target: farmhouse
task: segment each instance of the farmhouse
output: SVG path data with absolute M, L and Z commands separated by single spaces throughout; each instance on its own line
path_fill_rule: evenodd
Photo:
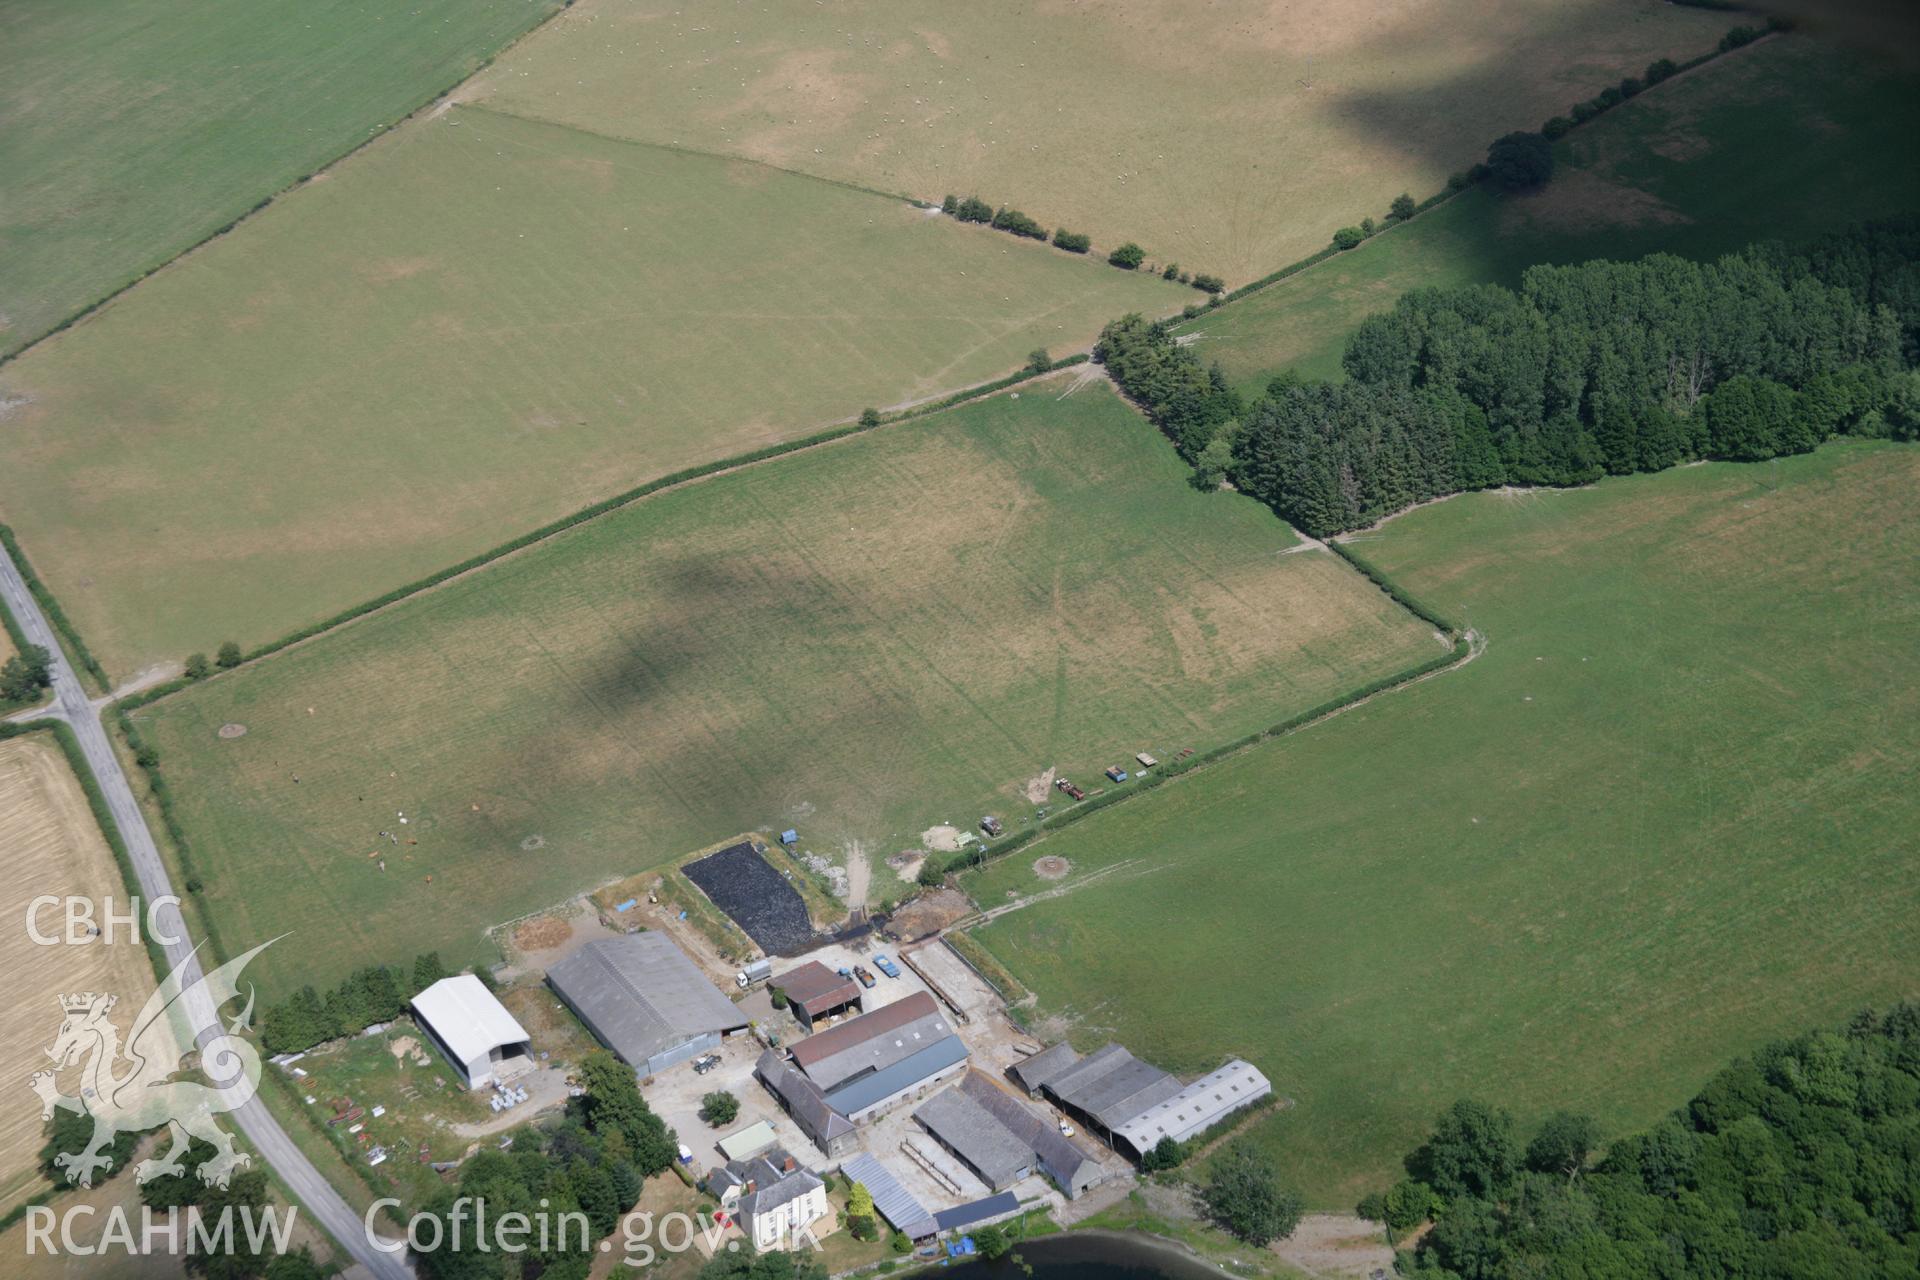
M 1255 1067 L 1237 1058 L 1117 1127 L 1114 1132 L 1138 1153 L 1143 1155 L 1165 1137 L 1181 1143 L 1202 1132 L 1233 1112 L 1272 1094 L 1271 1082 Z
M 811 961 L 774 979 L 772 984 L 785 993 L 796 1019 L 809 1031 L 819 1022 L 848 1009 L 861 1007 L 862 987 L 853 979 L 837 972 L 818 961 Z
M 461 974 L 439 980 L 416 995 L 410 1003 L 415 1020 L 430 1042 L 448 1059 L 469 1089 L 481 1088 L 531 1068 L 529 1036 L 512 1015 L 473 974 Z
M 1051 1124 L 977 1071 L 969 1071 L 956 1086 L 937 1094 L 913 1113 L 915 1119 L 996 1192 L 1005 1190 L 1038 1170 L 1050 1177 L 1072 1199 L 1103 1179 L 1100 1163 Z
M 708 1176 L 708 1187 L 732 1213 L 741 1230 L 759 1251 L 794 1246 L 801 1231 L 823 1220 L 830 1212 L 822 1179 L 802 1166 L 783 1149 L 776 1148 L 748 1160 L 733 1160 Z
M 684 953 L 663 934 L 646 932 L 591 942 L 552 967 L 546 976 L 554 991 L 603 1044 L 643 1075 L 653 1075 L 718 1047 L 724 1035 L 746 1027 L 748 1018 L 715 988 Z
M 775 1097 L 813 1143 L 830 1158 L 842 1156 L 854 1150 L 855 1130 L 852 1122 L 832 1108 L 819 1088 L 776 1050 L 767 1049 L 756 1063 L 755 1074 Z

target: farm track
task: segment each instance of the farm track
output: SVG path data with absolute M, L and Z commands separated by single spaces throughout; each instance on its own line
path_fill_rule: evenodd
M 0 587 L 23 633 L 31 643 L 43 645 L 52 656 L 55 702 L 35 715 L 62 720 L 72 728 L 127 849 L 142 896 L 151 904 L 176 896 L 155 841 L 102 722 L 99 707 L 88 696 L 10 556 L 0 549 Z M 408 1280 L 414 1273 L 400 1257 L 373 1249 L 359 1217 L 294 1143 L 256 1095 L 230 1110 L 243 1134 L 295 1198 L 349 1256 L 381 1280 Z M 221 1033 L 220 1013 L 197 982 L 202 970 L 178 906 L 168 904 L 155 917 L 158 928 L 178 940 L 162 946 L 167 959 L 187 984 L 184 1002 L 200 1040 Z

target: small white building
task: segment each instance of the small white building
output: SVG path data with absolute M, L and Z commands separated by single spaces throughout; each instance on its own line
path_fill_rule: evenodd
M 449 1060 L 468 1088 L 477 1090 L 531 1068 L 530 1036 L 500 1002 L 473 974 L 461 974 L 438 981 L 416 995 L 410 1003 L 416 1022 L 430 1041 Z

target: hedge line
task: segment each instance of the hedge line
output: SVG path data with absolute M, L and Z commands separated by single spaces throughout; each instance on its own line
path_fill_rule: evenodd
M 0 626 L 8 637 L 16 653 L 25 655 L 31 644 L 3 600 L 0 603 Z M 0 716 L 37 704 L 42 698 L 37 695 L 31 700 L 10 700 L 0 697 Z
M 1463 629 L 1396 583 L 1375 565 L 1336 539 L 1327 539 L 1324 545 L 1366 577 L 1403 608 L 1450 636 L 1459 636 Z
M 180 890 L 198 900 L 203 891 L 203 886 L 195 869 L 190 842 L 177 816 L 171 791 L 163 775 L 157 750 L 142 738 L 128 714 L 129 701 L 115 705 L 114 712 L 119 729 L 144 776 L 173 849 L 182 880 Z M 214 955 L 223 960 L 229 955 L 220 939 L 212 912 L 199 909 L 196 913 L 203 934 Z
M 9 526 L 0 523 L 0 541 L 18 569 L 30 592 L 53 628 L 60 642 L 83 671 L 92 678 L 99 692 L 106 693 L 111 687 L 106 673 L 88 649 L 57 600 L 35 572 Z M 16 636 L 16 643 L 21 643 L 13 626 L 8 626 L 9 633 Z
M 1416 610 L 1400 590 L 1371 573 L 1367 574 L 1390 595 L 1425 620 L 1448 631 L 1453 640 L 1450 651 L 1399 672 L 1380 677 L 1338 697 L 1239 738 L 1216 745 L 1183 760 L 1164 762 L 1135 783 L 1118 786 L 1048 817 L 974 853 L 964 852 L 954 855 L 946 865 L 949 872 L 958 873 L 1015 852 L 1046 834 L 1081 820 L 1099 810 L 1150 790 L 1186 773 L 1257 744 L 1293 733 L 1376 694 L 1411 683 L 1466 659 L 1471 649 L 1468 640 L 1422 607 Z
M 51 732 L 82 789 L 90 810 L 108 845 L 129 896 L 140 897 L 140 884 L 121 832 L 71 726 L 60 720 L 48 718 L 21 722 L 0 722 L 0 741 L 39 732 Z M 141 932 L 156 978 L 162 978 L 170 970 L 164 951 L 142 928 Z
M 253 662 L 328 631 L 663 490 L 717 474 L 854 436 L 885 426 L 920 418 L 997 392 L 1059 369 L 1086 363 L 1089 357 L 1082 352 L 1051 363 L 1046 371 L 1025 368 L 997 380 L 976 385 L 913 408 L 833 427 L 804 437 L 677 471 L 600 501 L 459 562 L 246 652 L 239 665 Z M 140 691 L 117 704 L 124 710 L 136 709 L 199 682 L 183 675 Z

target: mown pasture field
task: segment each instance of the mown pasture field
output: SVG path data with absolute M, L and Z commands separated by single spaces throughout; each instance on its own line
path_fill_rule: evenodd
M 1236 384 L 1255 392 L 1283 366 L 1313 377 L 1338 377 L 1347 336 L 1366 314 L 1387 309 L 1407 290 L 1484 282 L 1514 285 L 1529 265 L 1600 258 L 1629 259 L 1658 251 L 1705 259 L 1763 239 L 1811 237 L 1861 219 L 1891 215 L 1920 207 L 1920 167 L 1888 162 L 1883 138 L 1920 131 L 1920 81 L 1910 72 L 1876 67 L 1857 55 L 1795 35 L 1764 40 L 1661 85 L 1570 134 L 1558 147 L 1559 169 L 1547 188 L 1534 196 L 1502 198 L 1481 187 L 1347 252 L 1184 326 Z
M 1403 190 L 1424 196 L 1479 159 L 1495 136 L 1539 122 L 1666 55 L 1680 60 L 1709 50 L 1737 16 L 1640 0 L 1481 0 L 1467 7 L 1427 0 L 1381 8 L 1227 0 L 1202 6 L 1175 0 L 1109 6 L 883 0 L 707 9 L 659 0 L 583 0 L 461 92 L 510 112 L 610 134 L 733 155 L 934 201 L 951 192 L 1018 206 L 1042 222 L 1090 233 L 1102 251 L 1133 239 L 1155 258 L 1241 283 L 1323 247 L 1337 226 L 1384 213 Z
M 1029 781 L 1056 765 L 1092 784 L 1101 767 L 1141 750 L 1172 753 L 1241 735 L 1438 652 L 1434 634 L 1325 553 L 1287 554 L 1293 535 L 1257 505 L 1192 491 L 1170 446 L 1100 382 L 1074 386 L 1070 371 L 1038 386 L 654 496 L 314 641 L 154 703 L 138 713 L 179 802 L 206 908 L 226 945 L 296 931 L 263 958 L 270 984 L 330 980 L 367 959 L 438 948 L 449 965 L 483 958 L 485 928 L 743 831 L 796 826 L 822 852 L 856 840 L 876 856 L 915 846 L 924 828 L 997 813 L 1013 826 L 1030 813 Z
M 97 300 L 166 261 L 445 90 L 557 7 L 552 0 L 414 0 L 399 6 L 368 0 L 185 0 L 160 7 L 138 0 L 103 0 L 95 3 L 12 6 L 0 18 L 0 173 L 7 175 L 0 205 L 0 356 L 19 349 Z
M 739 162 L 625 143 L 473 109 L 412 121 L 213 245 L 159 274 L 87 322 L 0 369 L 0 400 L 13 397 L 0 507 L 102 662 L 115 677 L 235 638 L 248 648 L 327 617 L 632 486 L 689 467 L 804 435 L 861 412 L 1014 371 L 1035 347 L 1082 348 L 1106 319 L 1133 309 L 1169 313 L 1193 291 L 929 217 L 905 204 Z
M 114 1020 L 125 1029 L 153 989 L 155 978 L 144 946 L 121 929 L 110 942 L 97 939 L 90 945 L 40 945 L 28 932 L 28 906 L 44 895 L 85 897 L 100 911 L 108 898 L 124 913 L 128 897 L 112 853 L 62 752 L 48 735 L 37 734 L 0 741 L 0 848 L 6 854 L 6 886 L 0 897 L 8 927 L 0 933 L 0 966 L 13 977 L 0 1021 L 0 1071 L 17 1093 L 0 1110 L 0 1213 L 49 1187 L 38 1170 L 38 1154 L 46 1139 L 39 1100 L 26 1088 L 29 1076 L 51 1065 L 44 1051 L 55 1041 L 63 1015 L 58 998 L 80 992 L 110 992 L 121 998 Z M 63 935 L 65 919 L 57 906 L 43 909 L 36 922 L 43 935 Z M 62 1092 L 79 1094 L 82 1068 L 75 1067 L 55 1077 Z
M 968 888 L 988 908 L 1044 887 L 1032 863 L 1053 854 L 1071 863 L 1066 895 L 1003 914 L 976 935 L 1087 1042 L 1110 1036 L 1169 1067 L 1199 1070 L 1234 1052 L 1258 1063 L 1297 1104 L 1255 1130 L 1314 1204 L 1339 1208 L 1391 1180 L 1441 1108 L 1462 1095 L 1494 1101 L 1530 1122 L 1559 1107 L 1593 1112 L 1613 1134 L 1645 1125 L 1686 1100 L 1714 1069 L 1767 1040 L 1920 992 L 1920 893 L 1910 861 L 1920 810 L 1911 781 L 1920 763 L 1920 603 L 1911 586 L 1920 533 L 1911 499 L 1920 465 L 1913 447 L 1838 444 L 1777 464 L 1695 466 L 1566 492 L 1477 493 L 1408 513 L 1356 545 L 1412 592 L 1484 633 L 1489 647 L 1469 664 L 1097 814 L 969 878 Z

